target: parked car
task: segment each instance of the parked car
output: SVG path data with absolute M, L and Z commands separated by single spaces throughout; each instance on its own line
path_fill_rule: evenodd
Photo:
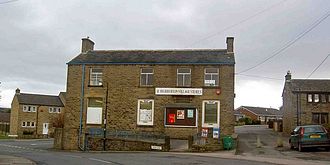
M 291 136 L 289 140 L 289 142 L 291 149 L 297 148 L 301 152 L 304 148 L 315 147 L 325 147 L 326 149 L 330 149 L 330 137 L 327 131 L 323 126 L 319 125 L 307 125 L 303 126 L 298 126 L 291 132 Z

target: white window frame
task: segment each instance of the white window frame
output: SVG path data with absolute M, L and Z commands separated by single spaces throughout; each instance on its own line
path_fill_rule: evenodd
M 204 71 L 204 86 L 216 86 L 215 87 L 219 86 L 220 81 L 219 78 L 219 68 L 205 68 Z M 215 81 L 215 84 L 213 85 L 210 83 L 206 83 L 206 75 L 210 75 L 211 76 L 211 80 L 213 80 L 212 78 L 213 76 L 217 76 L 218 78 L 218 84 L 216 84 L 216 80 L 213 81 Z M 216 69 L 217 71 L 217 73 L 207 73 L 207 69 Z
M 313 101 L 313 94 L 307 94 L 307 101 L 308 103 L 312 103 Z
M 144 126 L 142 125 L 146 126 L 150 126 L 154 125 L 154 100 L 152 99 L 138 99 L 137 115 L 137 125 Z M 149 101 L 147 102 L 151 101 L 152 103 L 151 116 L 152 114 L 151 118 L 151 122 L 141 122 L 140 119 L 140 111 L 142 110 L 146 110 L 144 109 L 140 109 L 140 102 L 143 101 Z
M 191 68 L 177 68 L 177 86 L 184 87 L 190 87 L 191 85 L 191 78 L 192 80 L 191 72 Z M 179 69 L 189 69 L 189 73 L 179 73 Z M 186 80 L 185 80 L 187 75 L 191 76 L 190 77 L 190 81 L 189 84 L 186 84 Z M 183 83 L 181 86 L 179 83 L 179 76 L 183 76 L 182 80 L 183 82 Z
M 23 106 L 23 112 L 28 112 L 28 106 L 24 105 Z
M 153 86 L 153 85 L 154 79 L 153 81 L 154 77 L 154 69 L 152 68 L 141 68 L 140 73 L 140 85 L 143 86 Z M 144 74 L 143 69 L 151 69 L 152 71 L 152 73 L 145 73 Z M 143 80 L 142 82 L 143 78 L 143 76 L 141 75 L 146 75 L 146 82 L 145 80 L 146 84 L 142 84 Z M 152 82 L 150 85 L 150 82 L 148 82 L 150 76 L 152 76 Z
M 90 76 L 89 85 L 92 86 L 102 86 L 103 84 L 103 69 L 99 68 L 91 68 L 90 71 Z M 96 72 L 92 70 L 101 70 L 101 72 Z M 94 76 L 96 77 L 93 77 Z
M 23 105 L 23 112 L 36 112 L 37 110 L 37 106 L 25 105 Z
M 88 105 L 87 104 L 86 120 L 86 124 L 98 124 L 96 125 L 102 124 L 103 118 L 103 108 L 104 104 L 103 102 L 103 98 L 95 97 L 96 98 L 92 97 L 94 98 L 88 98 L 91 99 L 100 99 L 102 102 L 102 107 L 91 107 Z M 89 104 L 89 99 L 87 103 Z M 96 112 L 96 117 L 95 115 Z
M 32 120 L 31 125 L 30 127 L 34 128 L 35 126 L 35 122 L 33 121 Z
M 320 101 L 320 94 L 314 94 L 314 101 L 315 103 L 319 103 Z
M 49 113 L 61 113 L 61 108 L 59 107 L 49 107 Z
M 26 122 L 24 120 L 22 123 L 22 127 L 26 127 Z
M 204 100 L 202 103 L 202 127 L 219 127 L 220 125 L 220 101 L 218 100 Z M 217 123 L 207 123 L 203 122 L 205 121 L 205 103 L 217 103 Z

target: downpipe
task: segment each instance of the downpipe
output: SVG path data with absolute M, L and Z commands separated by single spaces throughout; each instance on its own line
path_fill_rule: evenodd
M 82 74 L 81 89 L 80 106 L 80 113 L 79 128 L 78 145 L 79 149 L 83 151 L 85 150 L 85 148 L 84 144 L 81 145 L 82 129 L 83 126 L 82 125 L 83 110 L 84 102 L 84 89 L 85 73 L 85 64 L 82 64 Z

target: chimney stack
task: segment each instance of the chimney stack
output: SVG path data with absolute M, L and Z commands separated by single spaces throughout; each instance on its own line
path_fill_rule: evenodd
M 19 95 L 20 93 L 20 89 L 18 87 L 15 92 L 16 95 Z
M 291 78 L 291 72 L 289 71 L 287 71 L 287 73 L 285 77 L 286 82 L 290 82 Z
M 85 53 L 91 50 L 94 50 L 94 43 L 93 41 L 89 39 L 89 37 L 85 38 L 82 38 L 82 44 L 81 53 Z
M 227 37 L 226 41 L 227 45 L 227 53 L 234 53 L 234 44 L 233 46 L 234 42 L 234 37 Z

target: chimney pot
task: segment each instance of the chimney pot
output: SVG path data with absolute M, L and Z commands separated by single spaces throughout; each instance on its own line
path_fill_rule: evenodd
M 82 45 L 81 52 L 84 53 L 85 53 L 91 50 L 94 50 L 94 45 L 95 43 L 91 40 L 90 39 L 88 36 L 86 38 L 82 38 Z
M 20 89 L 18 87 L 15 92 L 17 96 L 18 95 L 20 94 Z
M 234 53 L 234 44 L 233 46 L 234 42 L 234 37 L 227 37 L 226 41 L 227 45 L 227 53 Z
M 289 82 L 290 81 L 292 76 L 291 77 L 291 73 L 290 70 L 289 70 L 286 75 L 285 78 L 286 82 Z

